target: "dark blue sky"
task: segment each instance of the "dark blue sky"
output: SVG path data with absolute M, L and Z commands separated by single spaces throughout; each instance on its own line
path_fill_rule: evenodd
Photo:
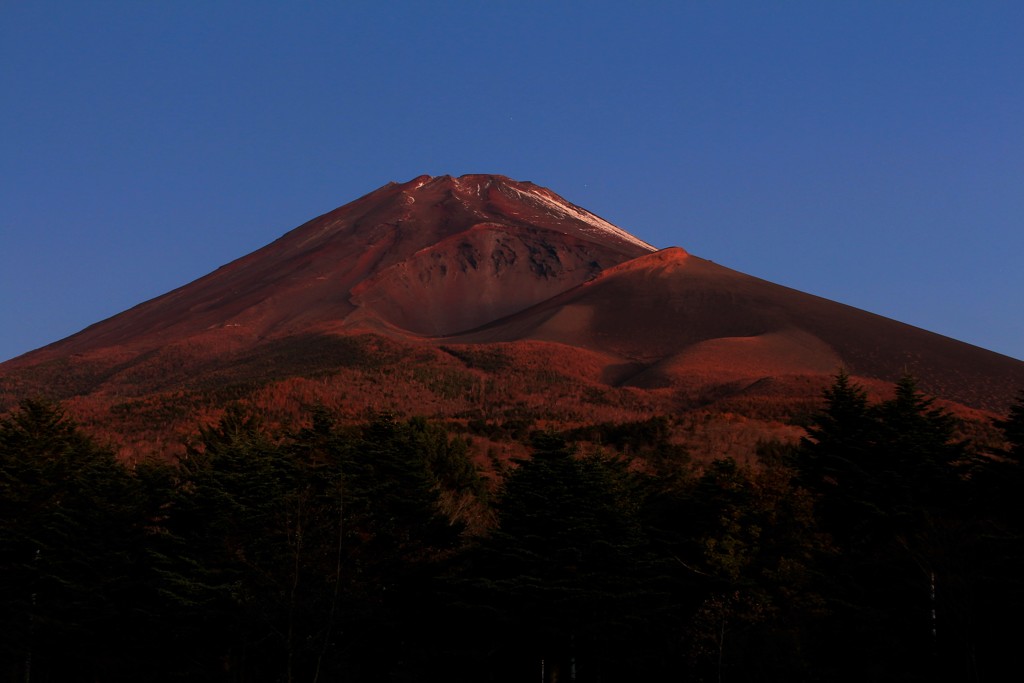
M 659 247 L 676 245 L 733 268 L 1024 359 L 1024 2 L 682 2 L 290 2 L 0 0 L 0 360 L 31 350 L 184 284 L 391 180 L 406 181 L 420 174 L 499 173 L 543 185 Z

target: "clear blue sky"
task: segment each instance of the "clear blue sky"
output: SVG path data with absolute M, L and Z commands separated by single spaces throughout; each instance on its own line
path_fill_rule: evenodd
M 420 174 L 498 173 L 544 185 L 659 247 L 676 246 L 750 274 L 856 306 L 1013 356 L 1024 356 L 1024 2 L 914 2 L 526 2 L 289 2 L 0 0 L 0 360 L 34 349 L 196 278 L 391 180 L 406 181 Z

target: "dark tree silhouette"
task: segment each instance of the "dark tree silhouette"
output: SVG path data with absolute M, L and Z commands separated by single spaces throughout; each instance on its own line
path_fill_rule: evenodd
M 0 601 L 4 606 L 0 623 L 2 670 L 10 680 L 80 680 L 129 678 L 132 668 L 149 648 L 144 634 L 150 625 L 147 566 L 143 559 L 147 533 L 147 501 L 137 482 L 109 451 L 95 445 L 57 405 L 35 400 L 22 402 L 19 410 L 0 421 Z

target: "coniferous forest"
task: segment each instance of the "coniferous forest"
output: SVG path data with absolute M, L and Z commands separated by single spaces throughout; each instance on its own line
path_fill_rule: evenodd
M 322 409 L 310 409 L 300 425 L 268 428 L 255 413 L 234 405 L 214 424 L 198 426 L 184 458 L 124 464 L 75 424 L 57 404 L 28 400 L 0 422 L 0 677 L 6 681 L 198 681 L 252 683 L 267 681 L 1003 681 L 1016 662 L 1024 593 L 1024 396 L 998 424 L 1007 446 L 987 448 L 958 436 L 956 420 L 920 392 L 910 377 L 898 382 L 892 399 L 873 402 L 848 376 L 838 374 L 799 444 L 763 443 L 752 467 L 729 459 L 700 462 L 667 440 L 661 417 L 638 423 L 523 434 L 531 455 L 484 472 L 474 463 L 467 437 L 441 424 L 378 413 L 353 426 Z

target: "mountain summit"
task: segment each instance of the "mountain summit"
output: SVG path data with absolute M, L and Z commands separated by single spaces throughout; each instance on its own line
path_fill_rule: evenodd
M 405 183 L 392 183 L 292 230 L 274 242 L 187 285 L 138 306 L 31 355 L 34 359 L 93 352 L 113 347 L 147 350 L 193 338 L 215 347 L 222 338 L 257 340 L 315 330 L 348 331 L 359 329 L 436 336 L 465 331 L 526 308 L 591 279 L 606 268 L 654 251 L 653 247 L 542 187 L 493 175 L 468 175 L 457 178 L 421 176 Z
M 292 230 L 274 242 L 199 279 L 48 346 L 0 365 L 4 408 L 20 397 L 41 394 L 112 405 L 172 391 L 179 396 L 220 386 L 257 385 L 293 377 L 330 374 L 338 357 L 311 352 L 371 337 L 434 354 L 481 348 L 506 355 L 542 349 L 551 372 L 580 364 L 598 394 L 605 386 L 706 396 L 748 394 L 770 387 L 807 388 L 841 368 L 867 381 L 891 382 L 907 372 L 917 375 L 925 391 L 968 406 L 1001 410 L 1024 383 L 1024 363 L 904 324 L 739 273 L 673 247 L 660 250 L 543 187 L 495 175 L 465 175 L 457 178 L 421 176 L 405 183 L 391 183 Z

